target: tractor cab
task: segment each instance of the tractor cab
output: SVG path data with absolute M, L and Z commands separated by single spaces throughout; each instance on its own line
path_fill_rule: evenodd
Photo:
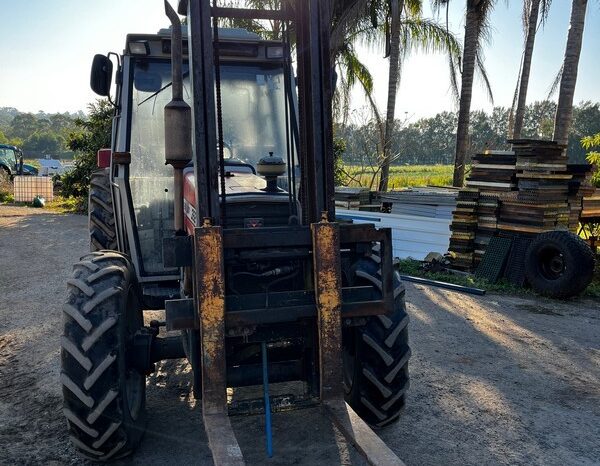
M 17 175 L 37 175 L 38 172 L 36 168 L 30 165 L 23 163 L 23 155 L 21 149 L 15 146 L 0 144 L 0 174 L 5 174 L 11 178 Z
M 221 200 L 230 214 L 230 224 L 286 225 L 298 217 L 298 209 L 290 180 L 298 175 L 299 170 L 292 128 L 296 126 L 295 95 L 290 84 L 293 80 L 288 51 L 280 41 L 271 41 L 242 29 L 219 29 L 221 65 L 220 69 L 224 175 L 220 187 L 225 193 Z M 174 181 L 172 168 L 165 164 L 165 140 L 164 109 L 171 99 L 172 76 L 171 53 L 171 28 L 160 30 L 156 35 L 128 34 L 117 75 L 117 115 L 114 126 L 112 172 L 115 182 L 131 195 L 124 200 L 123 209 L 133 214 L 133 225 L 123 225 L 121 243 L 130 245 L 134 262 L 141 276 L 167 281 L 178 272 L 164 266 L 162 258 L 162 241 L 174 234 Z M 185 226 L 188 234 L 196 223 L 194 167 L 190 162 L 184 170 L 184 199 Z M 188 60 L 187 28 L 182 25 L 183 47 L 183 98 L 191 106 L 193 93 Z M 267 189 L 267 182 L 260 169 L 262 159 L 279 160 L 284 170 L 277 177 L 278 189 Z M 121 165 L 119 154 L 128 153 L 127 165 Z

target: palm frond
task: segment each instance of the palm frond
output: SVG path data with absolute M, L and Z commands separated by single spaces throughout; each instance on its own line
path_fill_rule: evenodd
M 548 91 L 547 100 L 552 100 L 553 97 L 556 93 L 560 85 L 561 80 L 564 69 L 564 63 L 562 64 L 560 68 L 551 85 Z
M 455 59 L 452 55 L 448 55 L 448 59 L 450 80 L 450 89 L 456 105 L 457 106 L 459 105 L 460 97 L 460 91 L 458 83 L 458 75 L 461 71 L 460 70 L 460 59 Z
M 403 42 L 401 46 L 408 51 L 421 51 L 427 53 L 447 53 L 456 57 L 460 56 L 462 49 L 460 43 L 455 35 L 447 30 L 446 28 L 435 21 L 430 19 L 412 18 L 403 18 L 401 25 L 403 31 L 401 38 Z
M 553 0 L 541 0 L 540 5 L 540 26 L 544 27 L 548 17 L 552 1 Z
M 478 49 L 476 56 L 476 67 L 483 82 L 489 100 L 492 105 L 494 104 L 494 98 L 493 93 L 489 79 L 484 65 L 482 56 L 481 49 Z
M 514 122 L 517 107 L 518 99 L 520 88 L 520 79 L 523 67 L 524 57 L 525 53 L 523 51 L 521 58 L 517 81 L 509 114 L 509 118 L 508 125 L 507 134 L 511 137 L 513 133 L 515 120 Z

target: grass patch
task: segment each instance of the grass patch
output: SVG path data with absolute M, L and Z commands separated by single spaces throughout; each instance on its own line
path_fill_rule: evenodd
M 80 200 L 80 199 L 72 197 L 67 198 L 60 196 L 55 196 L 54 200 L 45 204 L 45 209 L 55 213 L 60 213 L 64 214 L 69 213 L 81 214 L 85 213 L 85 203 Z
M 477 288 L 492 292 L 511 294 L 527 294 L 532 292 L 527 289 L 520 288 L 508 282 L 501 280 L 496 283 L 490 283 L 489 281 L 470 275 L 456 274 L 448 272 L 430 272 L 423 269 L 421 262 L 410 259 L 399 260 L 398 267 L 400 274 L 418 277 L 444 282 L 450 283 L 462 286 Z
M 447 272 L 437 272 L 433 273 L 424 270 L 421 262 L 410 259 L 399 260 L 398 267 L 400 274 L 407 275 L 445 282 L 463 286 L 479 288 L 490 292 L 522 296 L 528 296 L 537 295 L 534 291 L 527 287 L 526 288 L 518 287 L 504 280 L 495 283 L 470 275 L 455 274 Z M 583 293 L 581 296 L 585 298 L 592 298 L 596 299 L 600 298 L 600 261 L 597 262 L 596 268 L 593 281 Z
M 453 165 L 411 165 L 409 166 L 390 166 L 389 189 L 396 189 L 408 187 L 415 187 L 432 185 L 437 186 L 448 186 L 452 185 Z M 374 177 L 373 188 L 376 189 L 379 181 L 379 175 L 373 176 L 373 172 L 371 169 L 353 165 L 345 165 L 344 169 L 347 174 L 347 185 L 356 187 L 358 186 L 369 187 Z
M 12 193 L 5 191 L 0 191 L 0 204 L 4 204 L 13 203 L 14 201 L 14 196 Z
M 600 299 L 600 258 L 597 254 L 596 259 L 596 266 L 593 280 L 584 293 L 584 296 L 592 297 L 593 298 Z

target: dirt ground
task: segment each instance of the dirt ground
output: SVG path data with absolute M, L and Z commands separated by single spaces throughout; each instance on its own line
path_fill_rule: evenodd
M 600 303 L 589 301 L 555 302 L 538 298 L 520 298 L 495 295 L 475 297 L 407 284 L 408 311 L 411 317 L 412 383 L 405 412 L 398 423 L 377 433 L 408 465 L 479 464 L 537 464 L 541 465 L 600 464 Z M 79 464 L 83 463 L 68 442 L 62 413 L 59 377 L 59 339 L 61 332 L 61 308 L 72 263 L 87 251 L 86 218 L 82 216 L 49 214 L 40 210 L 0 206 L 0 464 Z M 211 464 L 198 406 L 190 396 L 189 368 L 182 361 L 164 364 L 148 381 L 149 430 L 138 453 L 121 464 Z M 263 421 L 261 417 L 236 417 L 232 422 L 248 464 L 354 464 L 364 464 L 333 427 L 319 416 L 316 409 L 273 415 L 275 459 L 267 460 L 264 453 Z

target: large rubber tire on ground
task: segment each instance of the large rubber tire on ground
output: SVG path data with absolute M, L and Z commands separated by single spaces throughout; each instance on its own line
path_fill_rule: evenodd
M 113 202 L 110 186 L 110 176 L 109 169 L 101 169 L 93 172 L 91 176 L 88 202 L 90 243 L 91 252 L 105 250 L 117 250 L 117 240 Z
M 594 255 L 591 249 L 579 236 L 567 231 L 550 231 L 539 234 L 532 242 L 527 252 L 525 260 L 525 275 L 528 282 L 535 291 L 546 296 L 563 299 L 578 295 L 589 285 L 593 277 L 594 269 Z
M 61 381 L 63 389 L 63 405 L 71 441 L 83 456 L 96 461 L 103 461 L 122 457 L 132 452 L 140 442 L 146 426 L 145 399 L 145 375 L 131 367 L 128 344 L 136 331 L 143 326 L 142 310 L 139 305 L 134 270 L 127 257 L 118 252 L 102 251 L 86 255 L 74 267 L 73 276 L 68 282 L 69 294 L 64 309 L 64 333 L 61 340 Z
M 366 325 L 357 327 L 344 327 L 343 334 L 344 384 L 346 392 L 346 400 L 362 419 L 373 426 L 382 427 L 397 420 L 405 403 L 405 396 L 409 386 L 408 362 L 411 352 L 408 343 L 408 316 L 405 309 L 404 288 L 397 273 L 394 273 L 395 310 L 391 316 L 375 316 L 367 319 Z M 370 259 L 361 259 L 353 268 L 350 279 L 352 285 L 374 285 L 380 289 L 381 278 L 379 263 Z

